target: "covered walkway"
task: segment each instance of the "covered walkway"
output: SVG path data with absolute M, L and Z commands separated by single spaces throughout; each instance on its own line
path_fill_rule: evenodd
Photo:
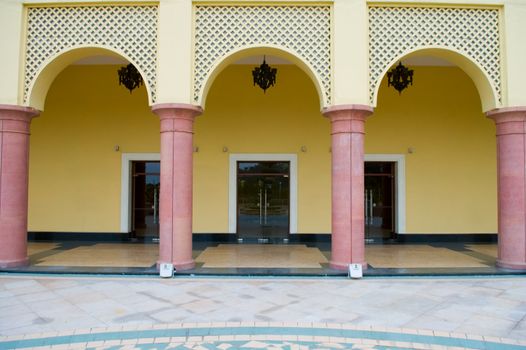
M 330 242 L 292 242 L 288 244 L 265 244 L 200 241 L 195 243 L 192 255 L 197 264 L 192 270 L 177 271 L 175 275 L 284 276 L 345 276 L 347 272 L 331 269 L 329 263 L 331 257 Z M 525 272 L 494 267 L 497 256 L 497 245 L 493 243 L 439 242 L 428 243 L 404 243 L 368 244 L 365 251 L 369 267 L 363 272 L 367 276 L 385 276 L 482 275 L 496 275 L 525 274 Z M 94 242 L 65 241 L 61 242 L 29 242 L 29 266 L 13 268 L 9 270 L 13 272 L 78 273 L 100 273 L 105 274 L 124 273 L 134 275 L 157 275 L 157 262 L 158 244 L 139 242 Z

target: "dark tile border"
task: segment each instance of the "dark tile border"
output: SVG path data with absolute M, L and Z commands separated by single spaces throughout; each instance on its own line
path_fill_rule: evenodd
M 498 234 L 486 234 L 474 233 L 472 234 L 398 234 L 396 239 L 396 243 L 446 243 L 446 242 L 453 243 L 498 243 Z
M 377 240 L 372 242 L 372 244 L 421 243 L 427 244 L 439 242 L 464 243 L 497 243 L 497 234 L 486 234 L 474 233 L 472 234 L 397 234 L 395 239 Z M 102 242 L 131 242 L 130 233 L 110 232 L 103 233 L 99 232 L 28 232 L 28 241 L 80 241 L 85 242 L 89 241 Z M 193 243 L 236 243 L 239 237 L 235 234 L 225 233 L 193 233 Z M 331 244 L 331 234 L 312 234 L 298 233 L 296 234 L 290 234 L 286 237 L 289 243 L 315 244 L 320 243 Z M 245 238 L 243 243 L 257 243 L 257 238 L 249 239 Z M 282 239 L 269 239 L 269 243 L 278 244 L 282 243 Z M 151 242 L 150 239 L 145 242 Z
M 123 242 L 130 241 L 130 233 L 123 233 L 109 232 L 103 233 L 85 232 L 28 232 L 28 240 L 35 242 L 43 242 L 56 241 L 60 242 L 69 241 L 88 242 L 92 241 L 95 242 Z

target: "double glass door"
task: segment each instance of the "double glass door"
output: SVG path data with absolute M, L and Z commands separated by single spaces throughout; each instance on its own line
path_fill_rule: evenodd
M 160 162 L 156 161 L 134 161 L 132 165 L 132 239 L 158 240 L 159 234 L 159 202 L 160 180 Z
M 259 238 L 263 239 L 286 238 L 289 232 L 290 166 L 290 162 L 261 161 L 257 162 L 239 161 L 237 165 L 237 232 L 239 238 Z
M 395 167 L 395 163 L 391 162 L 365 162 L 365 194 L 364 198 L 365 218 L 365 236 L 366 242 L 372 242 L 379 240 L 394 238 L 394 219 L 395 208 L 394 204 L 395 192 L 394 181 Z

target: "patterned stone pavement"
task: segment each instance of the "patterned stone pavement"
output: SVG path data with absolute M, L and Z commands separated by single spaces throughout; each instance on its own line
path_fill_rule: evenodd
M 526 348 L 526 277 L 502 278 L 420 278 L 410 279 L 388 278 L 353 280 L 341 278 L 235 278 L 178 278 L 165 280 L 148 277 L 123 277 L 19 275 L 5 274 L 0 276 L 0 349 L 37 347 L 48 348 L 165 349 L 232 349 L 271 348 L 275 349 L 346 348 L 383 349 L 410 348 L 420 349 L 439 348 L 513 349 Z

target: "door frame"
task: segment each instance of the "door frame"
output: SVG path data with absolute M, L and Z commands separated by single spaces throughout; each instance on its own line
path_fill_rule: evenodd
M 132 198 L 131 194 L 132 188 L 132 167 L 131 165 L 133 161 L 160 161 L 160 153 L 122 153 L 121 158 L 121 189 L 120 212 L 120 233 L 127 233 L 131 232 L 132 224 Z
M 229 154 L 229 207 L 228 211 L 229 223 L 229 229 L 228 233 L 237 234 L 237 161 L 288 161 L 290 164 L 289 173 L 289 192 L 290 197 L 289 202 L 289 233 L 293 234 L 297 233 L 297 154 L 265 154 L 260 153 L 256 154 Z
M 365 154 L 364 159 L 365 162 L 390 162 L 395 163 L 395 179 L 394 183 L 395 189 L 395 233 L 400 234 L 406 233 L 406 190 L 405 167 L 405 154 Z

